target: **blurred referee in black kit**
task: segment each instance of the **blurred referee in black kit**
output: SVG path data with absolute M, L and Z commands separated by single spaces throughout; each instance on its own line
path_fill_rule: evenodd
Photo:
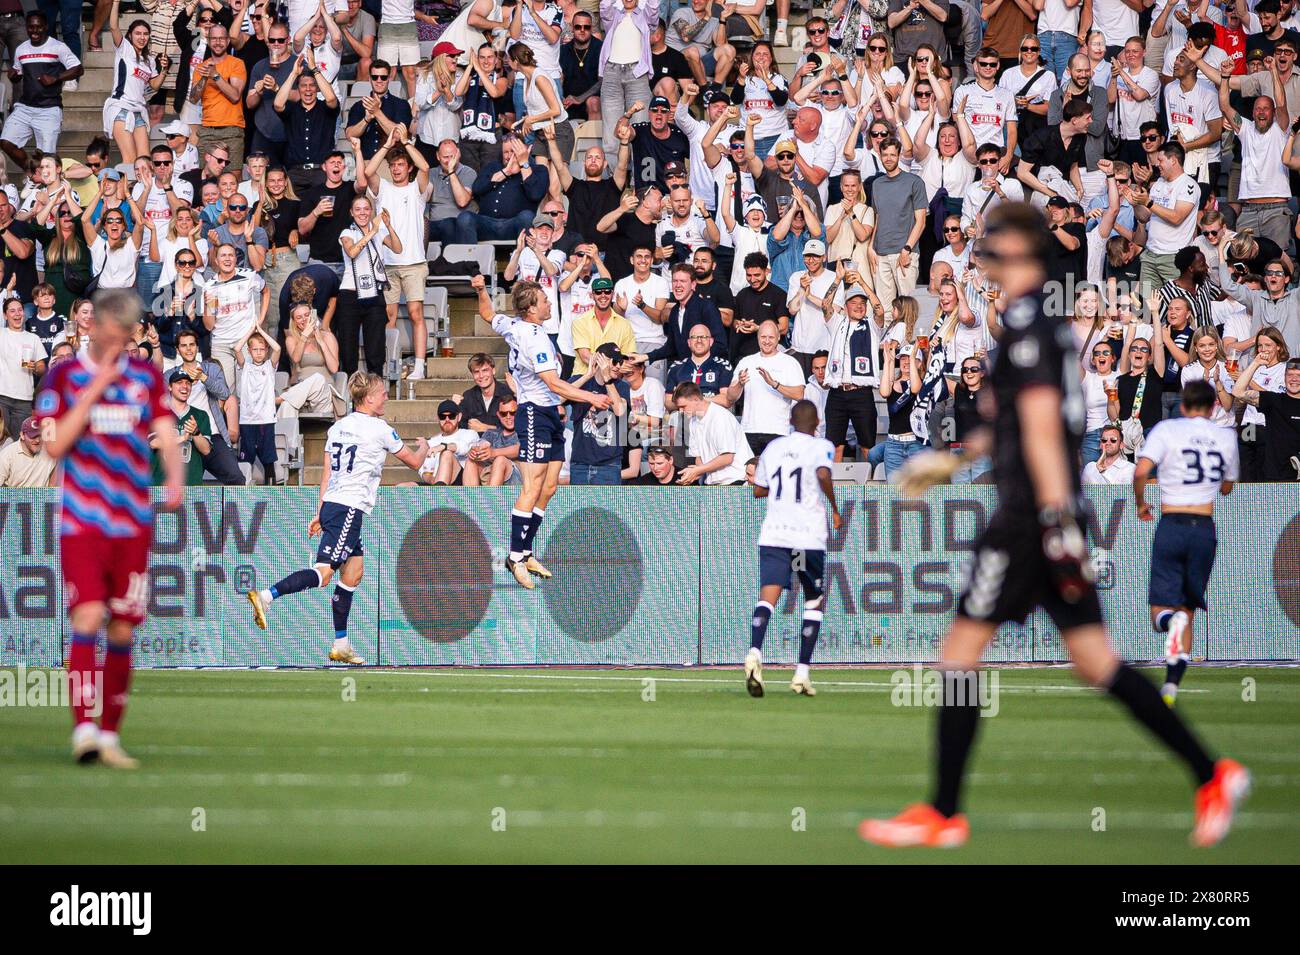
M 1077 461 L 1086 418 L 1069 320 L 1048 313 L 1044 251 L 1052 247 L 1042 215 L 1026 203 L 1005 203 L 988 213 L 986 242 L 989 277 L 1003 289 L 1005 330 L 990 380 L 995 400 L 992 428 L 976 432 L 962 455 L 932 452 L 914 457 L 904 471 L 902 487 L 913 494 L 951 477 L 967 455 L 977 455 L 991 438 L 999 503 L 974 546 L 966 584 L 940 656 L 945 688 L 938 715 L 937 784 L 931 801 L 910 806 L 892 820 L 867 819 L 858 827 L 861 838 L 881 846 L 961 846 L 970 834 L 966 817 L 958 812 L 960 788 L 980 718 L 976 667 L 1000 623 L 1021 622 L 1040 605 L 1056 624 L 1079 678 L 1111 695 L 1188 765 L 1197 783 L 1193 845 L 1213 845 L 1227 834 L 1236 804 L 1249 790 L 1249 775 L 1239 763 L 1225 758 L 1214 762 L 1175 713 L 1162 700 L 1156 685 L 1117 658 L 1105 630 L 1087 547 L 1085 506 Z

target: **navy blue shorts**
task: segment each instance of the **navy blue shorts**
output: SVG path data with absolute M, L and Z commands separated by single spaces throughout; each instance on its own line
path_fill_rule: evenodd
M 240 426 L 239 446 L 239 461 L 246 463 L 261 462 L 265 466 L 274 464 L 277 460 L 277 454 L 275 442 L 275 424 L 248 424 Z
M 1189 514 L 1164 514 L 1159 520 L 1152 547 L 1149 583 L 1149 604 L 1153 606 L 1198 609 L 1206 608 L 1205 596 L 1217 549 L 1217 533 L 1212 517 Z
M 322 528 L 322 536 L 316 559 L 316 564 L 327 564 L 332 568 L 337 569 L 353 556 L 364 556 L 361 534 L 364 514 L 360 509 L 332 502 L 323 502 L 320 512 L 320 520 Z
M 767 546 L 760 546 L 760 587 L 775 585 L 791 590 L 792 575 L 797 573 L 807 601 L 820 598 L 824 591 L 825 552 L 821 550 L 804 550 Z
M 522 463 L 540 463 L 563 462 L 565 458 L 564 426 L 560 416 L 558 406 L 544 406 L 529 402 L 519 403 L 516 428 L 520 445 L 518 461 Z

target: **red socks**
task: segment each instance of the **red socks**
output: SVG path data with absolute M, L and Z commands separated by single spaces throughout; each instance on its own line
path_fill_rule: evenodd
M 118 646 L 109 643 L 104 669 L 103 704 L 103 712 L 100 724 L 102 730 L 106 732 L 117 732 L 126 706 L 131 674 L 131 645 Z
M 93 722 L 100 712 L 99 684 L 96 671 L 96 634 L 85 635 L 73 633 L 67 664 L 69 687 L 69 695 L 74 723 L 74 727 L 84 722 Z

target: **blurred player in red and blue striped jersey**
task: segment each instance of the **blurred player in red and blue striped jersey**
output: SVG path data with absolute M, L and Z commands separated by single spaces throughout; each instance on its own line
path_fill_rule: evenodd
M 54 367 L 45 378 L 35 402 L 35 413 L 42 426 L 45 451 L 61 462 L 60 548 L 65 592 L 73 632 L 68 664 L 74 724 L 73 755 L 80 762 L 100 761 L 116 768 L 134 768 L 137 764 L 121 747 L 118 730 L 128 698 L 133 630 L 144 620 L 149 596 L 148 558 L 154 526 L 150 491 L 152 448 L 161 453 L 166 478 L 165 505 L 170 511 L 181 504 L 182 470 L 175 423 L 159 373 L 151 364 L 130 355 L 128 348 L 141 315 L 139 297 L 131 290 L 109 290 L 96 296 L 93 330 L 87 351 Z M 100 689 L 96 679 L 96 641 L 107 620 L 107 654 Z

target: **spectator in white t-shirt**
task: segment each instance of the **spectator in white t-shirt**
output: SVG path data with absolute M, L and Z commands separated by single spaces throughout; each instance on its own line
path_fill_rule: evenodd
M 275 385 L 276 367 L 281 349 L 277 343 L 258 326 L 253 325 L 236 348 L 235 355 L 240 371 L 238 377 L 238 429 L 230 438 L 238 441 L 240 461 L 251 465 L 256 461 L 262 464 L 267 486 L 276 482 L 277 453 L 275 439 L 276 404 Z
M 14 297 L 4 302 L 4 324 L 0 331 L 0 412 L 3 416 L 4 430 L 9 435 L 19 435 L 23 422 L 31 415 L 35 380 L 45 373 L 46 367 L 47 351 L 39 336 L 25 330 L 23 303 Z
M 1100 457 L 1096 460 L 1088 462 L 1083 469 L 1082 482 L 1086 485 L 1110 485 L 1125 486 L 1131 484 L 1136 466 L 1125 458 L 1123 451 L 1123 437 L 1121 429 L 1116 424 L 1107 424 L 1102 429 L 1100 439 Z
M 733 379 L 726 391 L 728 402 L 733 406 L 743 393 L 744 399 L 742 423 L 754 455 L 761 455 L 763 450 L 775 438 L 788 434 L 790 430 L 789 415 L 794 403 L 803 398 L 805 375 L 799 362 L 792 356 L 778 351 L 779 331 L 775 321 L 765 321 L 759 327 L 757 335 L 759 351 L 741 359 L 737 365 Z
M 753 455 L 741 424 L 730 411 L 703 396 L 698 385 L 692 382 L 683 382 L 673 391 L 674 405 L 691 420 L 687 453 L 696 462 L 681 470 L 677 483 L 686 484 L 724 485 L 744 483 L 745 478 L 745 464 Z
M 429 164 L 420 151 L 407 141 L 404 127 L 394 126 L 384 145 L 371 157 L 357 177 L 358 188 L 364 186 L 373 200 L 377 217 L 382 217 L 400 244 L 396 248 L 386 245 L 381 249 L 388 283 L 383 292 L 389 326 L 396 324 L 400 302 L 405 301 L 411 329 L 414 364 L 410 379 L 424 378 L 427 341 L 423 311 L 428 265 L 425 237 L 425 212 L 433 191 L 429 176 Z M 380 178 L 378 169 L 386 159 L 391 179 Z M 558 301 L 551 290 L 552 316 L 558 318 Z
M 1287 103 L 1285 109 L 1277 109 L 1275 97 L 1285 102 L 1285 91 L 1275 68 L 1272 72 L 1274 94 L 1254 97 L 1251 121 L 1247 122 L 1230 104 L 1226 77 L 1219 87 L 1219 102 L 1225 122 L 1236 134 L 1241 151 L 1241 175 L 1237 196 L 1242 208 L 1236 220 L 1236 231 L 1248 229 L 1271 240 L 1285 251 L 1289 246 L 1292 230 L 1292 218 L 1288 203 L 1291 197 L 1290 177 L 1284 159 L 1284 148 L 1291 138 L 1287 129 L 1291 117 L 1300 106 Z M 1300 162 L 1292 158 L 1292 163 L 1300 168 Z
M 649 247 L 637 247 L 630 256 L 634 274 L 620 279 L 615 283 L 614 308 L 632 324 L 638 354 L 648 354 L 667 342 L 664 326 L 669 314 L 670 287 L 667 279 L 653 271 L 654 253 Z
M 470 452 L 481 440 L 479 433 L 470 429 L 460 427 L 461 415 L 459 405 L 451 399 L 441 401 L 438 409 L 439 433 L 429 438 L 429 453 L 419 470 L 422 482 L 437 485 L 447 485 L 459 482 L 462 470 Z
M 805 269 L 795 271 L 790 276 L 787 303 L 792 319 L 790 355 L 798 361 L 805 379 L 810 372 L 813 353 L 829 349 L 830 344 L 830 320 L 834 313 L 833 307 L 826 307 L 824 298 L 837 283 L 836 272 L 825 268 L 826 250 L 822 241 L 814 238 L 805 244 L 803 254 Z M 836 296 L 838 304 L 842 304 L 842 288 Z

